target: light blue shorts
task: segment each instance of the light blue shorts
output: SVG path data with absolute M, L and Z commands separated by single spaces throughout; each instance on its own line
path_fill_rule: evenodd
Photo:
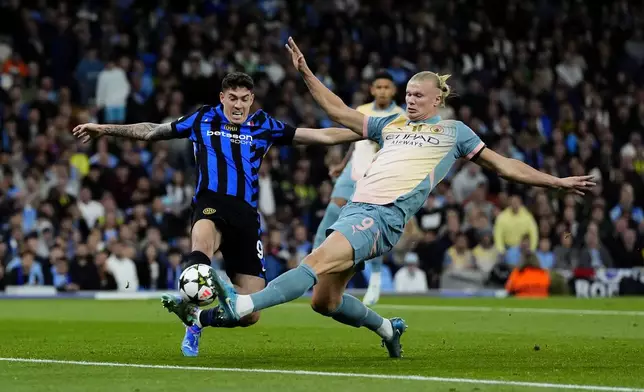
M 355 181 L 351 178 L 352 166 L 349 162 L 336 181 L 330 198 L 339 198 L 347 200 L 350 200 L 355 190 Z
M 327 237 L 334 231 L 338 231 L 345 236 L 352 246 L 354 251 L 354 263 L 357 264 L 389 252 L 399 240 L 403 234 L 405 223 L 404 212 L 393 204 L 385 205 L 378 205 L 355 202 L 350 202 L 342 208 L 339 219 L 327 230 Z

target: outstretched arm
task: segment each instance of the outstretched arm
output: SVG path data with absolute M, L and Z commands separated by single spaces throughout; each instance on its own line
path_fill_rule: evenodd
M 335 121 L 347 127 L 359 135 L 363 135 L 365 116 L 361 113 L 349 107 L 336 95 L 331 91 L 315 76 L 306 63 L 303 55 L 291 37 L 286 46 L 292 57 L 293 64 L 300 71 L 307 86 L 313 97 L 334 122 Z
M 362 137 L 348 129 L 344 128 L 325 128 L 321 129 L 301 128 L 297 128 L 294 135 L 293 140 L 296 144 L 314 144 L 333 145 L 356 141 L 362 139 Z
M 474 161 L 478 164 L 488 169 L 496 171 L 502 177 L 512 181 L 533 186 L 544 187 L 565 190 L 581 195 L 595 186 L 592 176 L 580 176 L 563 178 L 559 178 L 537 170 L 526 164 L 518 160 L 501 156 L 489 148 L 484 148 Z
M 92 139 L 107 135 L 147 141 L 166 140 L 180 137 L 177 131 L 173 130 L 171 123 L 158 124 L 152 123 L 139 123 L 126 125 L 116 124 L 107 124 L 103 125 L 97 124 L 88 124 L 80 124 L 72 131 L 74 135 L 85 143 Z

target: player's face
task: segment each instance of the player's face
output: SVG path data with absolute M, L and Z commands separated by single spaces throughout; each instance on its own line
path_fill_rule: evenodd
M 246 121 L 249 114 L 249 112 L 254 100 L 254 94 L 246 88 L 241 87 L 234 89 L 229 89 L 220 93 L 220 101 L 223 106 L 225 115 L 230 122 L 236 124 L 241 124 Z
M 377 79 L 371 84 L 370 92 L 374 98 L 378 106 L 385 107 L 390 105 L 396 93 L 396 88 L 394 84 L 391 80 L 385 79 Z
M 410 120 L 414 121 L 427 119 L 433 117 L 436 113 L 437 108 L 440 103 L 440 91 L 432 81 L 419 81 L 417 82 L 411 82 L 407 84 L 405 99 L 407 105 L 406 112 Z

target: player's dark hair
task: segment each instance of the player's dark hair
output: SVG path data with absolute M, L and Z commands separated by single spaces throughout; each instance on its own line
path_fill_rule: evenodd
M 254 89 L 254 83 L 253 79 L 249 75 L 242 72 L 233 72 L 228 74 L 223 78 L 221 87 L 223 92 L 230 89 L 245 88 L 251 91 Z
M 381 70 L 373 77 L 372 82 L 373 84 L 376 80 L 381 79 L 385 79 L 394 82 L 392 75 L 388 72 L 384 70 Z

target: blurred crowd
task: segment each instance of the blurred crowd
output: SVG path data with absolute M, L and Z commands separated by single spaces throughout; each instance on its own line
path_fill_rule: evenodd
M 556 176 L 594 174 L 599 186 L 584 197 L 513 185 L 473 164 L 460 163 L 432 193 L 400 243 L 388 256 L 383 275 L 383 291 L 457 286 L 464 280 L 474 285 L 503 284 L 511 267 L 528 265 L 546 270 L 644 266 L 642 244 L 644 237 L 644 11 L 641 2 L 624 0 L 605 2 L 549 1 L 432 1 L 396 2 L 389 0 L 221 0 L 148 2 L 134 0 L 94 1 L 7 0 L 0 7 L 0 165 L 0 285 L 53 285 L 62 290 L 165 289 L 175 287 L 183 254 L 190 251 L 189 218 L 194 179 L 191 146 L 187 140 L 150 143 L 103 138 L 86 145 L 76 142 L 69 130 L 84 122 L 169 122 L 203 104 L 217 104 L 221 77 L 235 69 L 251 74 L 256 81 L 255 106 L 294 126 L 323 127 L 332 123 L 316 105 L 283 51 L 286 38 L 293 34 L 319 79 L 353 107 L 368 101 L 369 80 L 382 68 L 390 72 L 398 87 L 397 102 L 403 105 L 406 80 L 420 69 L 452 74 L 449 82 L 455 92 L 440 115 L 464 121 L 494 150 Z M 341 161 L 347 147 L 271 148 L 261 169 L 259 206 L 262 217 L 268 280 L 296 265 L 311 249 L 311 239 L 329 201 L 333 182 L 325 165 Z M 351 283 L 352 288 L 366 287 L 369 265 Z

